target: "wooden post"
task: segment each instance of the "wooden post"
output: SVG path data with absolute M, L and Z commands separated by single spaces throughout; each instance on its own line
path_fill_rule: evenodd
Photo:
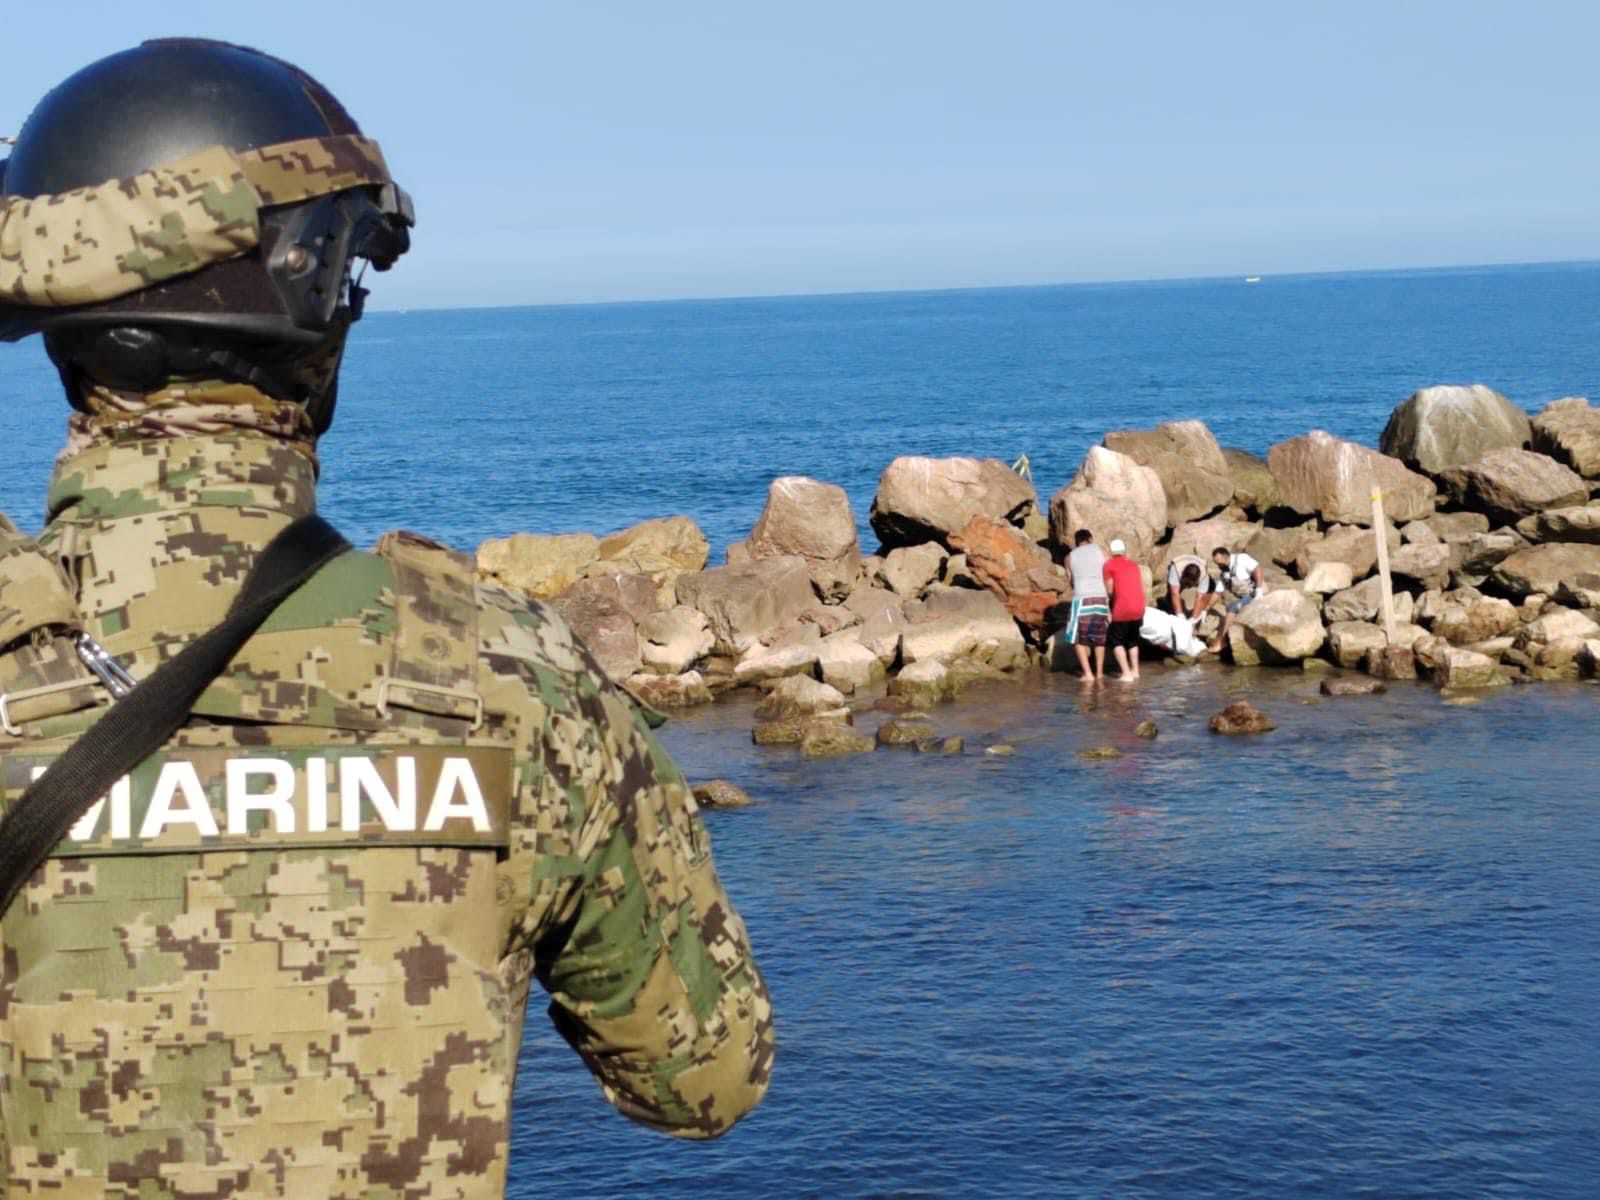
M 1388 525 L 1383 506 L 1381 489 L 1376 487 L 1372 490 L 1373 520 L 1381 593 L 1381 609 L 1384 620 L 1387 644 L 1394 645 L 1396 637 L 1392 586 L 1387 545 Z

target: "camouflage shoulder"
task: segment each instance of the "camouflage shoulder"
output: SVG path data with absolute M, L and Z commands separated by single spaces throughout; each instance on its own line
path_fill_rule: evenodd
M 0 646 L 6 646 L 36 629 L 53 626 L 81 629 L 84 621 L 76 603 L 56 565 L 33 539 L 19 530 L 4 514 L 0 514 Z

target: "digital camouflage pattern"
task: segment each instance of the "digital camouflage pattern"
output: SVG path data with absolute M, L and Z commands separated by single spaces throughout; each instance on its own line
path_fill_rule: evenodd
M 0 303 L 32 307 L 64 307 L 104 302 L 252 251 L 260 240 L 260 208 L 296 202 L 361 186 L 382 186 L 391 180 L 377 143 L 354 134 L 293 141 L 237 154 L 219 145 L 125 179 L 34 199 L 0 195 Z
M 719 884 L 697 809 L 675 767 L 562 623 L 539 604 L 477 581 L 467 560 L 414 535 L 391 534 L 373 552 L 342 555 L 280 608 L 200 701 L 193 721 L 89 815 L 32 879 L 0 926 L 0 1169 L 6 1196 L 99 1197 L 323 1196 L 367 1200 L 501 1195 L 506 1169 L 510 1096 L 531 978 L 549 990 L 551 1016 L 617 1107 L 631 1117 L 684 1137 L 716 1136 L 756 1104 L 767 1086 L 773 1048 L 770 1006 L 741 922 Z M 0 778 L 7 803 L 106 708 L 107 697 L 62 650 L 63 598 L 76 593 L 85 628 L 139 678 L 222 617 L 261 544 L 314 504 L 314 459 L 284 440 L 237 429 L 215 435 L 134 437 L 122 428 L 61 461 L 49 492 L 50 521 L 36 545 L 7 527 L 0 535 L 0 690 L 24 701 L 15 733 L 0 733 Z

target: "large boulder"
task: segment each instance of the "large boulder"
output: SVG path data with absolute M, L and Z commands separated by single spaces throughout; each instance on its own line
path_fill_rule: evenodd
M 1450 544 L 1475 534 L 1489 532 L 1490 524 L 1488 518 L 1478 513 L 1461 511 L 1461 512 L 1437 513 L 1423 522 L 1443 542 Z
M 693 664 L 713 650 L 715 639 L 710 630 L 708 618 L 698 610 L 680 605 L 645 617 L 638 626 L 643 664 L 647 672 L 663 675 L 677 675 L 687 672 Z
M 704 677 L 697 671 L 690 671 L 679 675 L 662 675 L 643 673 L 630 677 L 626 682 L 625 687 L 642 703 L 655 708 L 680 708 L 710 703 L 715 698 Z
M 1372 572 L 1377 563 L 1377 541 L 1371 528 L 1346 527 L 1332 529 L 1323 537 L 1310 539 L 1302 547 L 1295 559 L 1295 574 L 1304 579 L 1317 562 L 1341 562 L 1350 565 L 1353 579 L 1360 580 Z M 1401 545 L 1398 533 L 1392 526 L 1386 530 L 1387 547 L 1392 557 L 1400 551 Z
M 844 697 L 839 690 L 828 684 L 809 677 L 796 675 L 781 678 L 769 688 L 754 710 L 754 716 L 759 720 L 776 720 L 799 716 L 808 716 L 836 712 L 845 706 Z
M 658 607 L 670 607 L 675 601 L 673 587 L 678 575 L 703 570 L 709 559 L 709 543 L 697 524 L 686 516 L 677 515 L 643 522 L 600 538 L 598 558 L 585 569 L 585 575 L 620 572 L 647 575 L 658 587 Z
M 1129 430 L 1108 432 L 1102 445 L 1156 471 L 1161 481 L 1168 505 L 1164 525 L 1171 527 L 1211 514 L 1233 501 L 1234 483 L 1221 447 L 1204 423 L 1195 419 L 1162 424 L 1154 430 Z
M 1410 467 L 1430 475 L 1473 461 L 1490 450 L 1524 448 L 1530 444 L 1532 433 L 1528 415 L 1494 390 L 1480 384 L 1468 386 L 1436 386 L 1420 390 L 1393 410 L 1378 442 L 1382 453 L 1398 459 Z
M 590 597 L 604 597 L 627 612 L 638 623 L 661 609 L 656 581 L 649 575 L 618 572 L 606 572 L 586 575 L 567 588 L 558 599 L 565 601 L 578 602 Z
M 1025 665 L 1027 658 L 1026 644 L 1013 618 L 990 592 L 967 589 L 947 589 L 931 592 L 925 600 L 906 606 L 909 620 L 900 637 L 900 660 L 907 665 L 933 658 L 947 664 L 959 658 L 970 658 L 1004 669 Z
M 687 516 L 676 515 L 649 520 L 605 536 L 600 541 L 598 558 L 604 564 L 619 564 L 611 568 L 653 575 L 669 574 L 674 575 L 703 570 L 709 560 L 709 543 L 697 524 Z
M 1592 639 L 1600 635 L 1600 625 L 1585 613 L 1553 604 L 1526 626 L 1525 635 L 1530 640 L 1546 643 L 1553 643 L 1575 639 L 1581 641 Z
M 1323 560 L 1313 564 L 1300 585 L 1300 590 L 1317 595 L 1330 595 L 1351 589 L 1353 584 L 1353 570 L 1347 563 L 1335 561 Z
M 929 542 L 918 545 L 898 547 L 888 551 L 881 562 L 877 575 L 892 592 L 907 598 L 915 598 L 938 578 L 949 557 L 949 550 L 939 542 Z
M 1372 652 L 1381 650 L 1389 644 L 1385 629 L 1377 624 L 1361 621 L 1336 621 L 1328 626 L 1328 639 L 1330 651 L 1334 661 L 1342 667 L 1353 668 L 1361 666 Z
M 1498 522 L 1508 523 L 1545 509 L 1582 504 L 1588 499 L 1588 488 L 1582 477 L 1546 455 L 1522 449 L 1509 448 L 1490 451 L 1467 464 L 1452 467 L 1440 473 L 1440 480 L 1458 504 L 1482 512 Z
M 886 674 L 886 663 L 880 655 L 861 641 L 862 627 L 858 626 L 823 637 L 818 650 L 817 669 L 823 681 L 847 695 L 870 688 L 883 680 Z M 897 650 L 897 643 L 889 653 L 890 661 Z
M 1467 646 L 1478 644 L 1503 635 L 1518 622 L 1517 609 L 1503 598 L 1481 597 L 1460 602 L 1447 603 L 1433 619 L 1432 630 L 1435 635 L 1444 638 L 1454 645 Z
M 1087 528 L 1102 547 L 1116 537 L 1127 541 L 1129 557 L 1148 562 L 1167 527 L 1167 500 L 1159 474 L 1126 455 L 1099 446 L 1091 447 L 1073 480 L 1051 497 L 1049 510 L 1051 538 L 1057 546 L 1070 548 L 1075 530 Z
M 1517 600 L 1533 594 L 1555 595 L 1565 581 L 1600 572 L 1600 545 L 1576 543 L 1553 542 L 1530 547 L 1512 554 L 1497 565 L 1489 577 L 1489 583 L 1497 590 Z
M 1413 586 L 1419 590 L 1444 587 L 1450 577 L 1451 549 L 1441 542 L 1430 545 L 1418 544 L 1404 545 L 1390 556 L 1390 570 L 1395 584 L 1400 587 Z
M 806 560 L 816 592 L 825 599 L 837 599 L 847 595 L 858 574 L 861 559 L 854 515 L 844 488 L 802 476 L 782 476 L 771 482 L 765 507 L 746 543 L 746 550 L 752 559 L 797 555 Z
M 1536 542 L 1558 541 L 1580 543 L 1600 543 L 1600 503 L 1587 505 L 1563 507 L 1537 513 L 1525 518 L 1517 524 L 1517 532 Z
M 1329 622 L 1357 622 L 1372 621 L 1380 616 L 1382 603 L 1381 579 L 1375 575 L 1328 597 L 1323 606 L 1323 618 Z M 1392 596 L 1394 613 L 1397 621 L 1411 621 L 1415 611 L 1414 600 L 1409 592 L 1397 591 Z
M 1568 397 L 1550 403 L 1534 417 L 1532 423 L 1534 449 L 1547 454 L 1570 466 L 1587 479 L 1600 479 L 1600 410 L 1594 407 L 1584 397 Z
M 1372 522 L 1371 494 L 1374 488 L 1382 488 L 1385 514 L 1390 521 L 1400 523 L 1432 516 L 1437 490 L 1430 479 L 1408 469 L 1398 460 L 1319 430 L 1314 431 L 1278 444 L 1269 451 L 1268 463 L 1279 489 L 1281 503 L 1299 513 L 1319 516 L 1325 521 L 1370 526 Z
M 821 641 L 813 629 L 810 637 L 799 637 L 774 645 L 768 645 L 758 642 L 751 644 L 738 659 L 733 670 L 734 682 L 738 685 L 756 684 L 795 675 L 812 676 L 820 655 Z
M 1500 562 L 1514 553 L 1527 547 L 1528 541 L 1513 529 L 1503 528 L 1489 532 L 1468 534 L 1465 538 L 1448 543 L 1451 570 L 1462 580 L 1480 582 Z
M 600 539 L 588 533 L 546 535 L 518 533 L 507 538 L 489 539 L 480 544 L 476 553 L 477 572 L 482 577 L 539 598 L 553 598 L 569 589 L 600 556 Z
M 1241 449 L 1224 448 L 1222 452 L 1234 487 L 1233 502 L 1246 510 L 1264 514 L 1279 503 L 1277 487 L 1267 463 L 1259 457 Z
M 892 461 L 882 474 L 869 516 L 872 527 L 885 548 L 916 545 L 931 540 L 943 541 L 948 534 L 964 527 L 976 514 L 1014 523 L 1021 523 L 1038 505 L 1033 485 L 998 460 L 957 457 L 939 459 L 906 455 Z
M 1497 686 L 1508 682 L 1494 659 L 1475 651 L 1447 646 L 1436 653 L 1432 669 L 1434 683 L 1440 688 L 1471 689 Z
M 1229 645 L 1236 665 L 1246 665 L 1292 663 L 1316 655 L 1324 644 L 1326 633 L 1316 601 L 1304 592 L 1292 589 L 1270 591 L 1243 608 L 1229 631 Z
M 1193 555 L 1209 560 L 1212 553 L 1218 546 L 1226 546 L 1231 551 L 1245 549 L 1262 530 L 1261 522 L 1241 520 L 1224 514 L 1204 520 L 1183 523 L 1174 529 L 1164 550 L 1165 561 L 1184 555 Z M 1270 555 L 1261 561 L 1272 561 Z
M 550 601 L 550 606 L 562 616 L 577 637 L 589 649 L 610 681 L 621 683 L 641 671 L 641 649 L 634 618 L 612 597 L 600 591 L 560 597 Z
M 1285 568 L 1293 567 L 1306 546 L 1322 537 L 1316 519 L 1310 519 L 1301 524 L 1285 528 L 1267 526 L 1256 532 L 1241 548 L 1262 563 L 1272 563 Z
M 1070 579 L 1051 563 L 1048 555 L 1011 525 L 976 515 L 962 530 L 951 535 L 950 545 L 965 556 L 967 571 L 977 584 L 996 596 L 1018 623 L 1035 632 L 1041 632 L 1045 624 L 1045 613 L 1071 592 Z
M 860 624 L 853 632 L 861 643 L 874 653 L 885 666 L 892 665 L 898 653 L 900 634 L 907 623 L 902 598 L 889 590 L 868 587 L 859 588 L 846 599 L 845 607 L 857 616 Z
M 782 622 L 794 620 L 816 603 L 807 562 L 798 556 L 782 556 L 715 568 L 679 577 L 675 585 L 679 601 L 706 614 L 718 653 L 740 655 Z

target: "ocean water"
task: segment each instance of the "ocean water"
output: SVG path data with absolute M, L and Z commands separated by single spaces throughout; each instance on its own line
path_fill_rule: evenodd
M 887 752 L 818 764 L 749 743 L 750 701 L 738 698 L 672 720 L 663 737 L 691 778 L 728 777 L 757 797 L 752 809 L 708 815 L 720 870 L 749 925 L 774 994 L 780 1047 L 771 1095 L 744 1125 L 710 1146 L 671 1142 L 616 1117 L 539 1012 L 531 1015 L 519 1083 L 512 1194 L 703 1196 L 1593 1196 L 1600 1171 L 1600 927 L 1600 687 L 1574 684 L 1505 689 L 1469 705 L 1449 704 L 1426 686 L 1394 686 L 1385 696 L 1324 702 L 1296 672 L 1152 669 L 1142 684 L 1086 691 L 1072 678 L 1039 674 L 939 710 L 937 721 L 969 742 L 961 757 Z M 323 446 L 322 509 L 359 544 L 400 525 L 468 546 L 518 530 L 603 532 L 672 512 L 694 516 L 719 550 L 749 532 L 774 475 L 802 473 L 844 485 L 863 526 L 879 472 L 897 454 L 1030 456 L 1042 501 L 1065 483 L 1104 430 L 1199 416 L 1228 444 L 1255 451 L 1316 426 L 1372 444 L 1394 404 L 1428 383 L 1486 382 L 1531 411 L 1564 394 L 1600 395 L 1600 265 L 862 296 L 373 314 L 355 330 L 336 427 Z M 36 346 L 0 348 L 0 509 L 34 529 L 63 417 L 51 369 Z M 1279 729 L 1256 739 L 1216 739 L 1204 720 L 1238 694 L 1268 710 Z M 1090 762 L 1077 752 L 1105 744 L 1124 757 Z M 1147 716 L 1162 728 L 1152 743 L 1130 733 Z

